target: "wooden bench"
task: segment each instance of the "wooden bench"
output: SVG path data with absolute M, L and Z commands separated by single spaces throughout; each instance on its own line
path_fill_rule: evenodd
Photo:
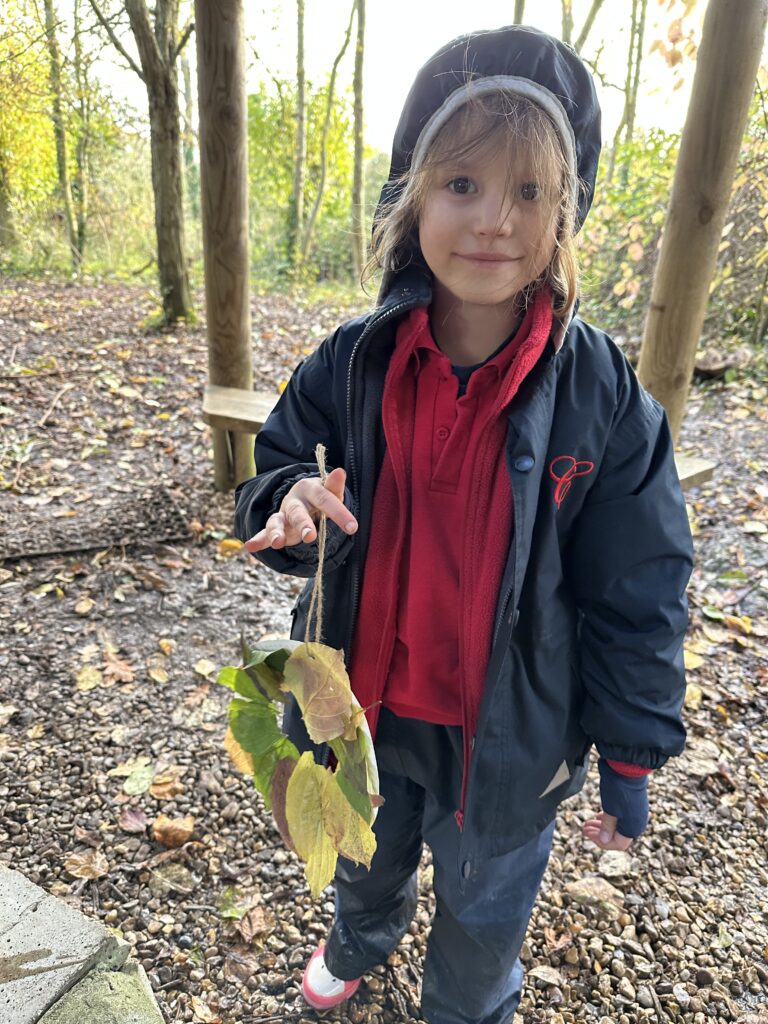
M 226 431 L 257 434 L 275 405 L 279 395 L 272 392 L 254 391 L 218 386 L 208 385 L 205 389 L 203 403 L 203 420 L 209 425 Z M 675 460 L 683 489 L 700 486 L 712 478 L 715 463 L 699 457 L 676 454 Z

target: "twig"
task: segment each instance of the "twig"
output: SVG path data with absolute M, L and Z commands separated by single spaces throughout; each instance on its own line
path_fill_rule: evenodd
M 135 62 L 122 45 L 116 34 L 104 15 L 94 0 L 90 0 L 90 4 L 98 20 L 107 33 L 114 46 L 127 62 L 131 70 L 135 72 L 142 81 L 145 81 L 145 77 L 142 71 Z
M 190 21 L 183 31 L 179 41 L 173 52 L 172 58 L 172 62 L 175 62 L 195 28 L 195 21 Z
M 66 368 L 42 371 L 23 374 L 4 374 L 0 375 L 0 380 L 23 380 L 38 379 L 43 377 L 67 375 L 72 376 L 88 376 L 92 375 L 93 370 L 70 370 Z
M 47 421 L 61 397 L 69 390 L 75 387 L 71 382 L 63 386 L 56 395 L 44 415 L 38 423 L 38 427 L 44 427 Z

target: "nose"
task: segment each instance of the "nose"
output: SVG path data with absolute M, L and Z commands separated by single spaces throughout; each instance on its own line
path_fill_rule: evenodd
M 508 194 L 487 192 L 478 205 L 476 228 L 478 234 L 483 236 L 502 237 L 508 237 L 512 235 L 515 229 L 516 211 L 516 205 L 513 200 Z

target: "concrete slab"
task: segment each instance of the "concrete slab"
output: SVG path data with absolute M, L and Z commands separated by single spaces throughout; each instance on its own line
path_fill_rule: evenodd
M 42 1015 L 97 964 L 118 970 L 128 958 L 129 946 L 102 926 L 33 884 L 17 872 L 0 867 L 0 1024 L 36 1024 Z
M 121 971 L 111 971 L 99 968 L 93 971 L 70 990 L 40 1019 L 39 1024 L 164 1024 L 164 1019 L 156 1003 L 146 975 L 141 966 L 130 961 Z

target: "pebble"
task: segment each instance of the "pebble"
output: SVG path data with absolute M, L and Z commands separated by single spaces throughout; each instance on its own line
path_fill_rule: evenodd
M 654 1000 L 650 989 L 645 986 L 640 986 L 637 993 L 637 1001 L 640 1007 L 649 1009 L 654 1007 Z
M 636 991 L 629 979 L 623 976 L 619 982 L 618 989 L 619 994 L 630 1001 L 634 1002 L 636 998 Z

